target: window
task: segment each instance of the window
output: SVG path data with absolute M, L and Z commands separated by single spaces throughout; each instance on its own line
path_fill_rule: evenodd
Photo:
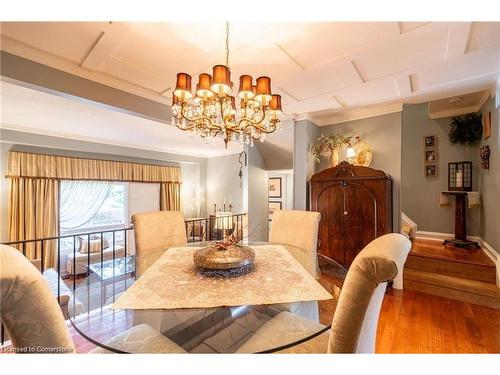
M 129 226 L 129 217 L 128 208 L 129 194 L 128 183 L 120 182 L 94 181 L 75 181 L 61 180 L 60 185 L 59 225 L 61 236 L 94 232 L 104 232 L 103 236 L 108 240 L 109 244 L 113 247 L 113 239 L 116 246 L 124 246 L 125 234 L 123 230 L 114 233 L 105 231 L 122 228 Z M 60 240 L 61 262 L 61 271 L 63 275 L 67 274 L 66 268 L 67 256 L 74 251 L 78 251 L 76 237 L 67 237 Z
M 118 182 L 94 181 L 69 181 L 63 180 L 60 186 L 60 200 L 59 219 L 61 234 L 68 234 L 106 230 L 128 226 L 128 187 L 126 183 Z

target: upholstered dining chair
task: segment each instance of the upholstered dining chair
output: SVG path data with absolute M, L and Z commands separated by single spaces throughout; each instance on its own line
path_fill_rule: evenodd
M 316 212 L 292 210 L 281 210 L 273 213 L 273 216 L 269 238 L 270 242 L 284 245 L 287 249 L 302 266 L 314 277 L 318 277 L 317 252 L 317 244 L 318 230 L 320 219 L 320 213 Z
M 274 212 L 271 227 L 269 238 L 269 242 L 283 245 L 294 258 L 315 278 L 319 278 L 319 271 L 317 259 L 317 242 L 320 214 L 316 212 L 293 210 L 282 210 Z M 307 302 L 284 304 L 279 308 L 288 311 L 312 321 L 319 322 L 319 309 L 317 301 L 311 301 Z
M 1 320 L 11 340 L 12 346 L 21 352 L 36 353 L 75 353 L 75 347 L 68 331 L 67 326 L 60 308 L 49 287 L 42 275 L 17 249 L 4 245 L 0 245 L 0 312 Z M 151 327 L 144 324 L 133 327 L 108 341 L 107 345 L 125 352 L 160 353 L 181 353 L 185 352 L 182 348 Z M 103 349 L 96 349 L 92 353 L 110 353 Z
M 187 241 L 184 215 L 179 211 L 157 211 L 135 214 L 132 217 L 132 223 L 134 228 L 136 256 L 136 278 L 140 277 L 168 248 L 175 246 L 187 246 Z
M 393 233 L 379 237 L 366 246 L 355 258 L 349 269 L 338 299 L 332 322 L 332 329 L 310 340 L 296 346 L 282 350 L 281 353 L 374 353 L 379 316 L 388 281 L 393 280 L 397 274 L 403 272 L 404 264 L 411 247 L 411 242 L 405 237 L 399 234 Z M 301 338 L 304 332 L 318 332 L 323 326 L 289 312 L 282 312 L 266 323 L 238 350 L 242 353 L 249 353 L 264 347 L 270 348 L 293 342 L 294 337 Z

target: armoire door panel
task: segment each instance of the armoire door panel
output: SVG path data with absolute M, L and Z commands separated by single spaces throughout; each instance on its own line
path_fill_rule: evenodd
M 343 218 L 341 212 L 336 208 L 341 207 L 343 200 L 343 187 L 339 184 L 335 184 L 323 188 L 318 197 L 316 204 L 316 210 L 321 214 L 321 218 L 319 226 L 319 233 L 320 245 L 319 252 L 341 264 L 344 264 L 344 253 L 342 237 L 343 237 Z
M 344 224 L 344 232 L 345 236 L 344 241 L 345 245 L 344 264 L 348 266 L 351 264 L 357 254 L 370 242 L 377 237 L 377 231 L 376 227 L 377 219 L 377 202 L 371 191 L 361 184 L 352 184 L 348 183 L 345 187 Z

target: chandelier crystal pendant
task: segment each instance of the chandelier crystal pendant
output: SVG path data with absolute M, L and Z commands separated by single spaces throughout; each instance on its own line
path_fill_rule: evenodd
M 236 96 L 232 95 L 233 89 L 233 83 L 230 78 L 229 59 L 229 24 L 227 21 L 226 26 L 226 65 L 214 65 L 212 74 L 201 73 L 194 93 L 191 84 L 191 76 L 186 73 L 178 73 L 172 102 L 173 122 L 179 129 L 190 132 L 190 136 L 196 134 L 207 141 L 212 137 L 222 136 L 226 149 L 229 142 L 237 139 L 242 143 L 253 145 L 254 140 L 264 141 L 267 134 L 273 133 L 281 127 L 279 116 L 282 112 L 280 95 L 272 94 L 271 89 L 271 79 L 266 76 L 257 77 L 255 86 L 251 75 L 241 75 L 239 81 L 239 90 Z

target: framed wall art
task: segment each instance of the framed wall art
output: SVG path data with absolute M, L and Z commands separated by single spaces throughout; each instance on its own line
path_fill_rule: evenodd
M 269 185 L 268 192 L 269 198 L 282 198 L 282 178 L 280 177 L 273 177 L 269 178 Z
M 438 151 L 435 149 L 432 149 L 428 150 L 424 150 L 424 159 L 425 163 L 433 163 L 438 161 Z
M 424 136 L 424 148 L 428 149 L 437 147 L 437 136 L 435 135 L 427 135 L 429 136 Z
M 424 167 L 424 169 L 425 177 L 428 178 L 438 177 L 438 165 L 436 164 L 426 164 Z

